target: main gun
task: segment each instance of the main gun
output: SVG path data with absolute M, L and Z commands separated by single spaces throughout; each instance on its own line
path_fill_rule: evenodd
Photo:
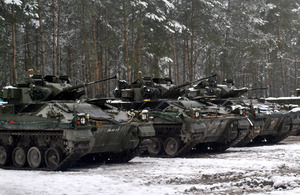
M 230 90 L 227 92 L 225 93 L 224 91 L 221 95 L 221 98 L 238 97 L 239 97 L 249 91 L 260 90 L 264 90 L 268 89 L 264 87 L 262 88 L 250 88 L 245 87 L 241 88 L 235 88 L 231 90 Z
M 182 94 L 183 93 L 178 90 L 186 86 L 191 85 L 193 84 L 201 81 L 204 80 L 211 78 L 216 77 L 216 74 L 212 75 L 207 77 L 201 78 L 197 80 L 191 82 L 187 82 L 183 84 L 176 86 L 174 86 L 170 88 L 164 93 L 162 94 L 162 98 L 173 98 L 177 97 L 176 98 L 182 95 Z
M 74 86 L 64 88 L 63 91 L 64 92 L 68 91 L 72 91 L 72 90 L 81 88 L 86 87 L 90 85 L 95 84 L 101 82 L 108 81 L 106 80 L 116 79 L 117 77 L 116 75 L 114 76 L 99 80 L 86 83 L 79 84 Z

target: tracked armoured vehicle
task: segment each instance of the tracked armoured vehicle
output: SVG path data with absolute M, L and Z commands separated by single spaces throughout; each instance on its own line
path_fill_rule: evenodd
M 142 110 L 147 109 L 149 112 L 149 120 L 152 120 L 156 133 L 155 137 L 148 148 L 148 154 L 155 156 L 160 155 L 169 157 L 185 155 L 192 151 L 222 151 L 235 144 L 245 136 L 249 130 L 251 124 L 249 120 L 242 115 L 235 115 L 226 112 L 221 107 L 210 107 L 200 103 L 186 99 L 178 98 L 185 92 L 182 88 L 192 83 L 186 83 L 182 85 L 175 86 L 169 78 L 159 78 L 141 77 L 130 85 L 126 81 L 120 80 L 118 86 L 115 92 L 115 97 L 123 101 L 111 101 L 110 104 L 115 105 L 126 110 Z
M 228 109 L 229 112 L 235 113 L 241 109 L 245 110 L 246 115 L 250 118 L 253 123 L 253 127 L 251 132 L 246 136 L 244 140 L 237 144 L 239 146 L 244 146 L 251 143 L 259 144 L 266 143 L 277 143 L 281 141 L 287 137 L 292 131 L 292 117 L 289 113 L 280 111 L 279 107 L 275 105 L 264 103 L 266 104 L 261 103 L 256 99 L 249 99 L 241 96 L 250 90 L 257 90 L 260 88 L 254 89 L 249 89 L 245 87 L 239 89 L 234 86 L 232 80 L 227 80 L 222 84 L 218 84 L 213 81 L 215 80 L 207 80 L 197 84 L 186 93 L 189 98 L 202 102 L 208 102 L 223 106 Z
M 82 158 L 92 152 L 95 154 L 108 153 L 117 155 L 119 154 L 128 161 L 132 156 L 132 152 L 139 147 L 140 142 L 139 130 L 132 128 L 125 129 L 124 132 L 114 131 L 112 126 L 110 129 L 112 133 L 108 136 L 118 137 L 124 134 L 129 135 L 123 139 L 106 139 L 106 142 L 98 143 L 99 139 L 108 135 L 109 131 L 99 124 L 103 121 L 114 121 L 114 117 L 108 118 L 109 114 L 105 114 L 107 118 L 102 118 L 105 112 L 97 106 L 86 102 L 74 101 L 84 94 L 84 90 L 79 91 L 77 90 L 91 84 L 115 78 L 113 77 L 94 82 L 81 84 L 76 86 L 71 86 L 67 77 L 58 77 L 50 75 L 43 77 L 39 75 L 32 75 L 25 83 L 16 85 L 12 87 L 7 87 L 3 89 L 3 98 L 7 103 L 0 106 L 0 165 L 2 168 L 25 169 L 61 170 L 69 167 Z M 119 151 L 115 148 L 111 150 L 102 150 L 108 143 L 112 145 L 114 144 L 120 146 Z M 137 142 L 128 145 L 124 144 L 130 137 Z M 102 144 L 102 148 L 94 149 L 98 146 Z M 126 156 L 127 152 L 130 158 Z
M 90 114 L 90 122 L 96 125 L 97 129 L 94 133 L 95 137 L 95 142 L 93 147 L 89 154 L 84 157 L 80 160 L 84 162 L 95 163 L 123 163 L 129 161 L 136 156 L 138 156 L 144 152 L 147 148 L 148 143 L 150 138 L 155 137 L 155 131 L 153 127 L 152 123 L 146 120 L 148 116 L 147 112 L 126 112 L 116 108 L 106 103 L 101 99 L 95 99 L 97 98 L 86 101 L 90 104 L 102 110 L 102 112 L 95 115 L 93 111 Z
M 300 102 L 300 97 L 296 96 L 298 97 L 280 97 L 276 98 L 272 97 L 266 98 L 260 98 L 259 101 L 263 103 L 270 102 L 268 103 L 277 104 L 281 107 L 281 110 L 283 110 L 291 115 L 292 119 L 292 124 L 291 131 L 290 135 L 295 135 L 299 136 L 300 134 L 300 108 L 299 110 Z M 296 94 L 298 94 L 299 93 L 299 89 L 297 89 Z

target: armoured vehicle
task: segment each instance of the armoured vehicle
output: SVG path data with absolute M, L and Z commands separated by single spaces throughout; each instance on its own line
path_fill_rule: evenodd
M 259 101 L 263 103 L 269 102 L 270 103 L 279 105 L 281 109 L 280 110 L 287 112 L 292 118 L 292 124 L 291 131 L 290 135 L 300 135 L 300 111 L 299 107 L 300 103 L 300 97 L 279 97 L 277 98 L 271 97 L 267 98 L 260 98 Z M 298 89 L 296 92 L 298 93 Z
M 110 104 L 115 105 L 126 110 L 141 110 L 148 109 L 150 120 L 152 120 L 157 135 L 152 140 L 152 142 L 148 148 L 148 153 L 151 155 L 178 156 L 186 155 L 191 151 L 197 149 L 197 151 L 222 151 L 237 143 L 246 135 L 250 128 L 251 122 L 247 117 L 226 112 L 222 107 L 218 107 L 208 106 L 191 100 L 178 98 L 185 92 L 182 88 L 194 82 L 188 82 L 182 85 L 175 86 L 169 78 L 161 78 L 141 77 L 130 85 L 126 81 L 120 80 L 118 86 L 115 92 L 115 96 L 123 101 L 111 101 Z M 199 79 L 197 82 L 203 79 Z
M 89 154 L 80 159 L 85 162 L 100 163 L 104 162 L 107 163 L 121 163 L 130 161 L 133 158 L 143 153 L 146 149 L 150 138 L 154 137 L 155 133 L 152 123 L 145 119 L 149 117 L 146 109 L 143 113 L 136 111 L 126 112 L 118 109 L 106 103 L 101 99 L 95 99 L 97 98 L 86 101 L 90 104 L 98 108 L 98 115 L 93 110 L 85 111 L 89 113 L 90 122 L 96 125 L 97 129 L 94 133 L 95 137 L 95 142 L 93 147 Z
M 292 117 L 289 113 L 281 111 L 276 105 L 269 104 L 265 103 L 265 104 L 259 102 L 258 99 L 249 99 L 241 96 L 250 90 L 265 89 L 263 88 L 251 89 L 245 88 L 236 88 L 232 80 L 227 80 L 222 84 L 217 84 L 212 80 L 207 80 L 199 83 L 192 88 L 186 93 L 188 97 L 201 102 L 209 102 L 226 107 L 230 112 L 235 113 L 237 108 L 241 109 L 246 110 L 246 115 L 250 118 L 253 123 L 253 128 L 251 132 L 245 138 L 242 142 L 237 145 L 242 146 L 247 145 L 251 140 L 251 143 L 277 143 L 286 138 L 292 131 L 291 124 L 292 126 Z
M 108 151 L 115 154 L 120 154 L 124 156 L 124 152 L 130 150 L 130 155 L 132 159 L 132 151 L 138 147 L 139 143 L 132 144 L 128 147 L 126 144 L 117 150 L 96 150 L 97 142 L 101 136 L 107 136 L 109 130 L 105 129 L 99 124 L 104 120 L 114 120 L 114 118 L 108 119 L 101 118 L 105 112 L 100 108 L 92 104 L 75 100 L 84 94 L 84 90 L 78 91 L 82 87 L 99 82 L 115 78 L 113 77 L 94 82 L 86 83 L 75 86 L 71 86 L 67 77 L 65 76 L 58 77 L 50 75 L 43 77 L 39 75 L 32 75 L 25 83 L 19 84 L 12 87 L 7 87 L 3 89 L 3 98 L 7 103 L 0 106 L 0 166 L 4 168 L 60 170 L 67 168 L 83 157 L 91 153 L 107 153 Z M 128 128 L 126 132 L 129 135 L 135 140 L 140 140 L 139 135 L 132 129 Z M 118 146 L 122 140 L 122 144 L 127 141 L 119 139 L 107 139 L 102 146 L 111 141 Z M 110 136 L 120 136 L 120 132 L 114 131 L 112 127 Z

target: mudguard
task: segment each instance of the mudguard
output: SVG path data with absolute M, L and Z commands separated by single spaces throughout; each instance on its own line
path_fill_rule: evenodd
M 143 124 L 138 126 L 139 134 L 140 136 L 144 138 L 145 137 L 154 137 L 155 135 L 155 130 L 152 124 Z

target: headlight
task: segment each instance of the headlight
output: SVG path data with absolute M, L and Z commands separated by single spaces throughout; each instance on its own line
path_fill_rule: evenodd
M 86 125 L 89 118 L 89 114 L 82 113 L 78 113 L 77 116 L 77 123 L 76 121 L 77 125 Z
M 239 114 L 242 115 L 243 115 L 243 110 L 241 109 L 239 109 Z
M 149 119 L 149 113 L 148 115 L 149 111 L 147 110 L 143 110 L 141 113 L 141 117 L 143 121 L 148 121 Z
M 80 119 L 80 123 L 83 125 L 86 124 L 86 118 L 85 117 L 81 117 Z
M 198 108 L 193 108 L 191 112 L 193 113 L 191 113 L 193 117 L 194 118 L 199 118 L 200 116 L 200 109 Z
M 244 116 L 246 115 L 246 110 L 242 109 L 239 109 L 239 115 Z
M 147 120 L 147 116 L 148 118 L 147 114 L 142 114 L 142 120 Z

